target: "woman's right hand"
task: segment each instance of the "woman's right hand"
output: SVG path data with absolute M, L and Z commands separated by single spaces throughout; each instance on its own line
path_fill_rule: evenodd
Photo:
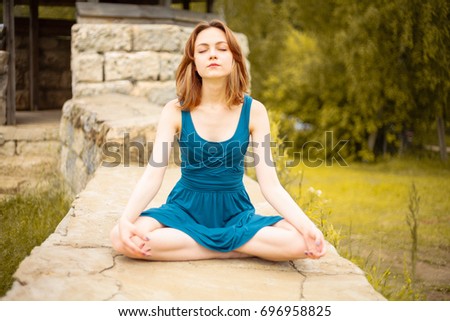
M 144 249 L 139 248 L 137 244 L 131 240 L 136 236 L 140 238 L 144 242 L 149 241 L 148 237 L 138 230 L 136 226 L 127 219 L 125 218 L 121 218 L 118 225 L 119 229 L 119 236 L 122 243 L 127 250 L 132 253 L 139 256 L 148 256 Z

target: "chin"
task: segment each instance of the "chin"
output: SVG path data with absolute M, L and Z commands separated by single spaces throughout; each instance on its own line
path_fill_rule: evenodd
M 231 73 L 226 74 L 222 73 L 208 73 L 201 77 L 204 79 L 219 79 L 228 77 Z

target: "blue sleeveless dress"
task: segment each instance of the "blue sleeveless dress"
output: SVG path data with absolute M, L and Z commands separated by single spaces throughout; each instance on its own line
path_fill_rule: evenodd
M 141 213 L 142 216 L 152 217 L 165 226 L 177 229 L 187 234 L 201 245 L 209 249 L 222 252 L 228 252 L 240 247 L 247 242 L 263 227 L 272 225 L 281 220 L 282 216 L 264 216 L 256 214 L 243 184 L 244 164 L 244 157 L 249 144 L 249 122 L 252 100 L 250 96 L 245 95 L 238 124 L 234 134 L 230 139 L 220 142 L 205 141 L 196 131 L 189 111 L 182 111 L 182 127 L 179 139 L 179 143 L 181 154 L 181 177 L 168 196 L 165 204 L 158 208 L 151 208 Z

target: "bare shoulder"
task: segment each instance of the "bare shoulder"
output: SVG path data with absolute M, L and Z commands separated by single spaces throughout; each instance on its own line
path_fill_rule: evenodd
M 161 115 L 161 121 L 164 121 L 165 124 L 172 124 L 176 129 L 177 130 L 180 128 L 181 124 L 181 110 L 178 99 L 174 99 L 170 101 L 169 101 L 163 108 Z
M 181 111 L 178 99 L 174 99 L 166 103 L 166 104 L 163 109 L 167 112 L 176 114 L 181 112 Z
M 259 114 L 263 113 L 263 114 L 267 112 L 265 107 L 264 104 L 259 101 L 255 99 L 252 100 L 251 111 L 253 113 Z
M 255 99 L 253 99 L 250 112 L 250 132 L 253 132 L 254 129 L 263 125 L 268 121 L 268 115 L 267 110 L 263 103 Z

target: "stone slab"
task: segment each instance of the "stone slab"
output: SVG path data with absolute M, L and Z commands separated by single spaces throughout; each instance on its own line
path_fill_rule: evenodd
M 0 143 L 0 157 L 3 156 L 14 156 L 16 151 L 16 142 L 14 141 L 2 141 L 4 142 Z
M 180 262 L 148 262 L 133 260 L 117 254 L 110 248 L 109 231 L 116 222 L 144 168 L 119 166 L 114 168 L 99 167 L 94 177 L 77 197 L 71 209 L 52 235 L 39 247 L 35 248 L 28 258 L 24 260 L 15 274 L 15 284 L 2 300 L 266 300 L 270 301 L 327 300 L 385 300 L 370 285 L 361 270 L 352 263 L 342 258 L 331 246 L 327 255 L 319 260 L 300 260 L 292 262 L 270 262 L 256 258 L 233 260 L 211 260 Z M 154 201 L 148 206 L 157 206 L 165 201 L 167 195 L 180 176 L 180 168 L 173 166 L 167 169 L 164 182 Z M 258 206 L 260 214 L 272 214 L 274 210 L 264 199 L 256 182 L 245 176 L 244 183 L 252 200 Z
M 18 156 L 0 157 L 0 175 L 10 176 L 12 172 L 16 176 L 21 176 L 25 177 L 30 175 L 38 177 L 39 175 L 43 175 L 44 170 L 53 167 L 59 161 L 50 155 L 44 155 L 42 156 Z
M 30 255 L 20 265 L 14 276 L 15 282 L 6 299 L 11 300 L 101 300 L 110 299 L 112 295 L 118 291 L 119 287 L 117 281 L 108 277 L 101 275 L 101 272 L 112 267 L 114 262 L 110 248 L 86 248 L 80 249 L 71 247 L 43 245 L 35 248 Z
M 16 111 L 16 119 L 17 125 L 13 126 L 0 126 L 0 134 L 5 141 L 45 141 L 49 140 L 54 141 L 59 141 L 59 136 L 58 132 L 59 126 L 59 120 L 61 116 L 61 110 L 45 110 L 34 112 L 26 111 Z
M 113 267 L 114 263 L 111 248 L 75 248 L 68 246 L 50 246 L 42 245 L 34 248 L 31 254 L 22 262 L 20 267 L 17 271 L 14 276 L 21 284 L 27 284 L 32 283 L 36 276 L 43 277 L 43 276 L 50 277 L 79 276 L 101 272 L 105 270 Z
M 96 301 L 113 299 L 111 296 L 119 290 L 119 285 L 116 280 L 97 274 L 92 275 L 60 276 L 55 277 L 43 276 L 34 279 L 32 283 L 23 285 L 18 282 L 14 283 L 12 288 L 7 295 L 0 300 L 41 301 L 87 301 L 94 300 Z
M 265 264 L 259 264 L 252 260 L 246 265 L 246 260 L 210 260 L 199 262 L 137 262 L 119 255 L 113 269 L 104 272 L 104 274 L 119 281 L 121 285 L 119 294 L 122 299 L 135 300 L 227 300 L 231 301 L 238 300 L 299 300 L 301 296 L 301 286 L 304 278 L 291 268 L 287 270 L 283 263 L 278 263 L 281 267 L 277 269 L 276 264 L 271 269 L 259 268 Z
M 364 273 L 361 269 L 351 262 L 343 258 L 339 255 L 334 247 L 328 244 L 327 255 L 319 260 L 297 260 L 293 261 L 293 264 L 297 270 L 302 271 L 301 273 L 309 276 L 318 275 L 340 275 L 345 274 L 364 275 Z
M 20 141 L 37 141 L 50 140 L 57 141 L 59 140 L 58 133 L 58 126 L 48 125 L 44 124 L 38 127 L 34 127 L 27 124 L 25 125 L 11 126 L 0 126 L 0 132 L 3 136 L 6 141 L 14 141 L 12 140 Z
M 5 193 L 12 194 L 16 193 L 19 191 L 21 184 L 25 183 L 25 178 L 21 177 L 15 177 L 0 175 L 0 193 L 2 193 L 7 194 Z
M 303 299 L 310 301 L 380 301 L 386 300 L 382 295 L 375 291 L 369 283 L 364 275 L 357 275 L 349 273 L 351 274 L 343 274 L 338 276 L 334 275 L 308 276 L 303 284 Z

